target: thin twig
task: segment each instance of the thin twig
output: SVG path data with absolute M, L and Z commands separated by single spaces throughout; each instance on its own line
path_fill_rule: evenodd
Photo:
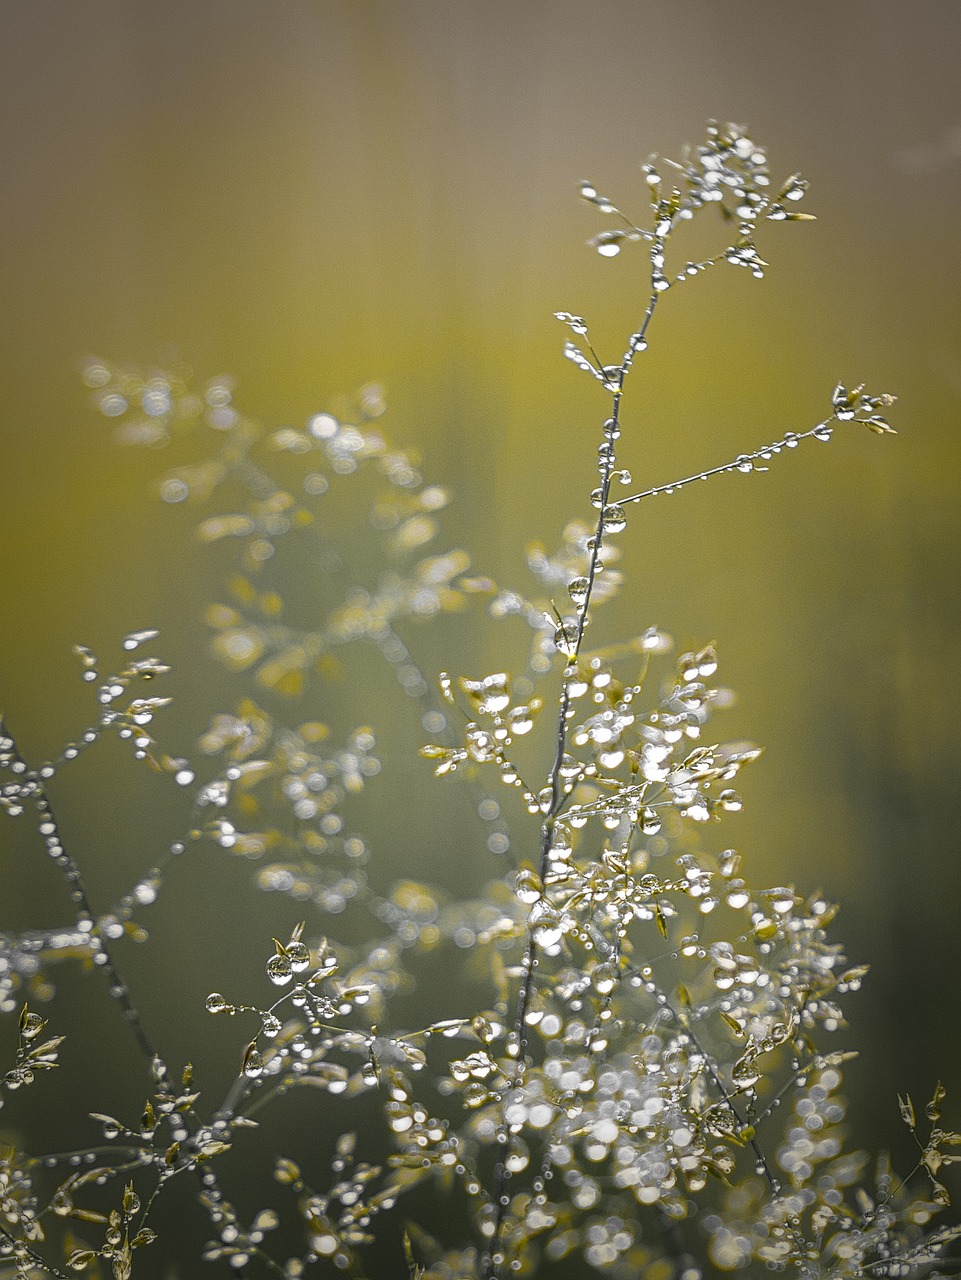
M 119 1004 L 157 1083 L 166 1078 L 166 1068 L 146 1031 L 141 1013 L 132 1001 L 129 990 L 102 935 L 97 933 L 94 913 L 79 865 L 66 851 L 56 817 L 40 772 L 30 769 L 10 735 L 9 755 L 15 772 L 21 781 L 22 794 L 31 800 L 38 814 L 38 827 L 48 850 L 67 882 L 71 896 L 77 907 L 77 926 L 88 938 L 95 965 L 104 970 L 109 980 L 108 994 Z

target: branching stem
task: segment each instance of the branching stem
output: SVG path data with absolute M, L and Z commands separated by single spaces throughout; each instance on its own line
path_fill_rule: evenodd
M 657 486 L 608 504 L 612 508 L 620 508 L 660 494 L 669 494 L 696 481 L 705 480 L 715 475 L 736 471 L 749 472 L 768 469 L 755 466 L 760 460 L 766 462 L 783 449 L 795 447 L 800 441 L 811 438 L 828 439 L 833 423 L 839 420 L 833 414 L 805 432 L 787 434 L 782 438 L 749 454 L 742 454 L 732 462 L 716 466 L 675 481 Z

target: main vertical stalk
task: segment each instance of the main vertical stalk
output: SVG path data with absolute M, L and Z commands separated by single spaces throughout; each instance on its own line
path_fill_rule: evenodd
M 576 634 L 569 648 L 559 702 L 555 753 L 547 782 L 550 792 L 550 802 L 541 829 L 539 875 L 541 886 L 545 883 L 557 818 L 567 798 L 561 783 L 561 768 L 566 754 L 571 701 L 571 684 L 577 672 L 576 665 L 589 617 L 589 609 L 604 542 L 605 525 L 612 478 L 616 462 L 616 442 L 620 434 L 620 413 L 624 383 L 635 352 L 643 343 L 659 294 L 653 289 L 642 324 L 617 370 L 611 415 L 604 423 L 600 455 L 599 513 L 594 535 L 589 544 L 586 593 L 577 613 Z M 503 1236 L 510 1199 L 507 1189 L 511 1174 L 508 1165 L 512 1141 L 511 1129 L 504 1122 L 498 1138 L 498 1154 L 493 1187 L 495 1214 L 490 1246 L 486 1254 L 483 1269 L 484 1280 L 500 1280 L 502 1264 L 507 1260 L 503 1248 Z M 535 976 L 538 963 L 537 944 L 533 931 L 529 926 L 516 1012 L 507 1052 L 516 1059 L 517 1067 L 504 1095 L 520 1086 L 524 1079 L 527 1047 L 527 1015 L 535 988 Z M 652 242 L 652 255 L 662 250 L 663 240 L 657 239 Z

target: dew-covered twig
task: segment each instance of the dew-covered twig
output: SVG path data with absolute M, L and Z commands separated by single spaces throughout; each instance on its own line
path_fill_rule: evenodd
M 98 930 L 93 910 L 79 865 L 66 851 L 60 827 L 47 791 L 45 779 L 38 770 L 31 769 L 20 753 L 13 737 L 0 725 L 0 763 L 17 777 L 20 799 L 32 804 L 37 814 L 37 829 L 47 851 L 65 880 L 77 913 L 77 930 L 84 936 L 94 965 L 103 970 L 108 978 L 108 994 L 118 1003 L 144 1057 L 153 1071 L 165 1074 L 162 1060 L 147 1033 L 141 1013 L 133 1001 L 128 987 L 102 935 Z
M 864 424 L 876 433 L 892 433 L 894 429 L 875 410 L 877 405 L 893 403 L 893 397 L 886 395 L 875 397 L 864 396 L 860 387 L 850 394 L 842 387 L 838 387 L 834 394 L 837 407 L 840 392 L 843 398 L 853 395 L 857 397 L 857 412 L 845 412 L 846 404 L 805 432 L 789 432 L 779 439 L 750 453 L 740 455 L 731 462 L 706 469 L 675 481 L 653 487 L 625 498 L 617 499 L 607 505 L 609 510 L 621 508 L 661 494 L 669 494 L 698 481 L 706 480 L 716 475 L 735 472 L 746 474 L 767 472 L 767 463 L 783 451 L 795 448 L 803 441 L 809 439 L 830 441 L 833 431 L 833 424 L 847 419 Z
M 45 1259 L 22 1240 L 19 1240 L 0 1224 L 0 1240 L 4 1241 L 9 1247 L 9 1256 L 18 1262 L 29 1263 L 60 1280 L 69 1280 L 66 1274 Z

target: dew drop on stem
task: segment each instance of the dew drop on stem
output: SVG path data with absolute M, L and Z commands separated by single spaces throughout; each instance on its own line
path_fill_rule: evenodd
M 260 1053 L 255 1049 L 251 1049 L 245 1056 L 243 1070 L 243 1074 L 250 1079 L 254 1079 L 258 1078 L 263 1074 L 264 1068 L 264 1062 Z
M 589 588 L 589 581 L 586 577 L 580 576 L 572 579 L 568 585 L 568 591 L 572 601 L 576 605 L 582 605 L 587 598 Z
M 291 962 L 286 954 L 278 954 L 273 956 L 267 961 L 266 968 L 267 975 L 271 982 L 277 985 L 285 985 L 292 980 L 293 972 Z

